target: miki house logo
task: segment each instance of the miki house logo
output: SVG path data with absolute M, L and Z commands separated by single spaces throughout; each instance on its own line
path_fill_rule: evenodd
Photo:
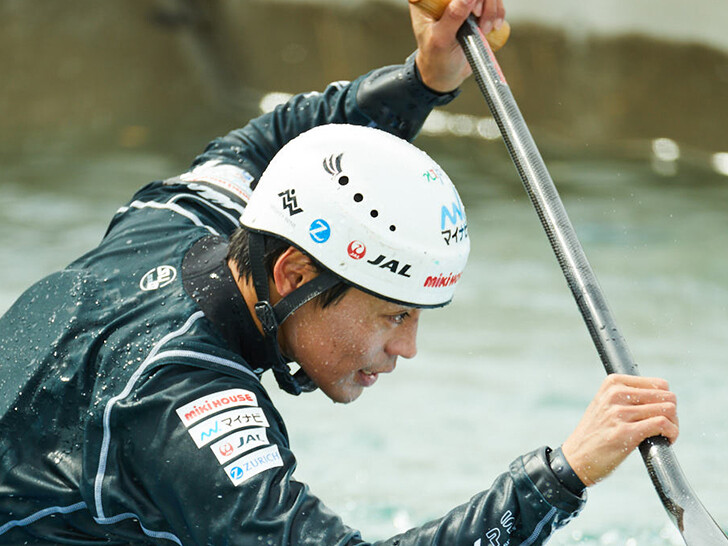
M 239 406 L 257 406 L 257 400 L 255 394 L 249 391 L 242 389 L 228 389 L 230 390 L 221 391 L 199 399 L 176 409 L 176 412 L 186 427 L 187 427 L 205 417 L 221 410 Z
M 321 219 L 317 219 L 312 222 L 309 229 L 309 233 L 312 240 L 317 243 L 324 243 L 330 239 L 331 233 L 331 227 L 325 220 Z
M 448 275 L 439 274 L 438 276 L 428 276 L 424 283 L 424 287 L 431 288 L 438 288 L 451 286 L 457 283 L 461 277 L 462 273 L 456 274 L 451 273 Z

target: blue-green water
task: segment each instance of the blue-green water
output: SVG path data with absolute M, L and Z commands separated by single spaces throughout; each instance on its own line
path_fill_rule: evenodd
M 459 106 L 473 118 L 440 117 L 417 142 L 443 164 L 460 188 L 467 209 L 472 247 L 471 261 L 452 306 L 423 314 L 417 358 L 400 362 L 394 375 L 384 376 L 354 405 L 333 405 L 319 393 L 295 399 L 279 393 L 271 380 L 266 381 L 287 422 L 299 464 L 296 476 L 369 539 L 383 537 L 438 516 L 484 488 L 520 454 L 545 444 L 557 445 L 570 433 L 603 377 L 603 371 L 543 233 L 500 141 L 477 138 L 477 123 L 488 115 L 469 89 Z M 725 340 L 728 329 L 728 180 L 721 162 L 728 147 L 716 127 L 717 102 L 684 116 L 658 101 L 667 81 L 631 75 L 630 82 L 652 82 L 633 95 L 618 87 L 602 97 L 619 96 L 624 103 L 590 102 L 582 64 L 572 61 L 559 90 L 522 85 L 531 57 L 526 54 L 503 59 L 512 82 L 587 253 L 643 373 L 667 378 L 678 395 L 682 434 L 674 449 L 694 489 L 717 521 L 728 527 L 728 473 L 723 454 L 728 447 Z M 74 50 L 60 75 L 104 73 L 114 84 L 106 88 L 101 78 L 69 90 L 42 79 L 34 69 L 3 66 L 13 84 L 0 93 L 6 121 L 0 127 L 0 313 L 29 285 L 96 245 L 114 211 L 147 181 L 177 175 L 208 140 L 256 114 L 264 91 L 279 90 L 262 67 L 245 66 L 251 81 L 234 113 L 204 100 L 202 91 L 178 87 L 191 73 L 168 68 L 173 91 L 160 90 L 146 56 L 105 74 L 92 48 L 82 54 Z M 633 455 L 609 479 L 590 490 L 586 510 L 554 538 L 552 544 L 643 546 L 680 544 L 637 455 Z M 281 57 L 270 51 L 265 63 L 295 66 L 298 58 L 326 67 L 310 85 L 297 80 L 284 89 L 321 88 L 326 81 L 342 76 L 325 71 L 347 63 L 324 63 L 311 52 L 316 48 L 299 36 L 283 42 Z M 725 84 L 728 62 L 719 57 L 714 71 L 691 83 L 711 90 Z M 42 41 L 33 41 L 33 28 L 12 25 L 16 34 L 0 33 L 0 41 L 16 35 L 25 55 Z M 192 55 L 165 42 L 148 55 Z M 650 113 L 630 124 L 629 108 Z M 713 53 L 690 60 L 698 66 Z M 371 68 L 380 60 L 358 59 Z M 37 29 L 47 39 L 50 26 Z M 90 21 L 83 29 L 104 27 Z M 325 24 L 328 37 L 339 35 Z
M 334 406 L 319 393 L 296 399 L 281 394 L 268 382 L 285 416 L 300 463 L 297 476 L 368 537 L 381 537 L 440 515 L 490 483 L 519 454 L 544 444 L 556 445 L 569 434 L 604 374 L 532 209 L 506 161 L 501 143 L 452 137 L 421 139 L 421 143 L 459 179 L 469 219 L 472 256 L 455 301 L 448 308 L 424 313 L 420 335 L 420 353 L 414 360 L 402 362 L 352 406 Z M 728 412 L 724 372 L 726 367 L 725 334 L 728 328 L 728 259 L 726 255 L 728 180 L 702 166 L 676 162 L 677 175 L 668 177 L 654 173 L 650 157 L 631 156 L 554 159 L 552 169 L 576 228 L 644 374 L 666 376 L 679 396 L 682 435 L 675 450 L 694 488 L 717 520 L 728 523 L 728 506 L 723 499 L 728 479 L 723 457 L 728 438 L 723 416 Z M 25 158 L 4 168 L 0 209 L 3 264 L 0 309 L 6 309 L 25 286 L 97 243 L 113 211 L 144 181 L 174 174 L 184 166 L 171 157 L 129 151 L 64 162 L 60 156 L 43 162 Z M 581 516 L 552 540 L 557 544 L 672 544 L 673 532 L 638 456 L 634 454 L 611 478 L 589 491 L 590 500 Z

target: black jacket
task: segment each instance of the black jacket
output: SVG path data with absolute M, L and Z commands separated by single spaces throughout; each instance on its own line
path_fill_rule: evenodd
M 348 527 L 292 476 L 296 465 L 283 421 L 258 379 L 266 367 L 262 342 L 224 261 L 227 241 L 266 163 L 286 142 L 310 127 L 331 122 L 374 125 L 412 140 L 432 107 L 453 99 L 431 93 L 419 82 L 411 58 L 405 65 L 384 68 L 349 83 L 332 84 L 322 93 L 301 95 L 225 137 L 213 141 L 184 176 L 146 186 L 116 213 L 101 245 L 67 267 L 32 286 L 0 320 L 0 544 L 129 544 L 153 543 L 251 545 L 349 545 L 365 543 L 358 532 Z M 488 489 L 440 519 L 379 544 L 402 545 L 540 544 L 580 509 L 584 500 L 568 491 L 551 472 L 544 448 L 517 459 Z

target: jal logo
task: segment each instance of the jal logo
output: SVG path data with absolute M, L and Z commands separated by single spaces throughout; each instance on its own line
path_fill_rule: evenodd
M 278 194 L 278 196 L 282 198 L 282 207 L 287 210 L 290 216 L 303 212 L 303 209 L 298 206 L 297 199 L 295 195 L 295 189 L 289 189 Z
M 230 443 L 226 442 L 219 447 L 219 451 L 222 456 L 226 457 L 232 454 L 234 450 L 234 448 Z
M 170 284 L 176 279 L 177 273 L 176 269 L 174 267 L 167 265 L 163 265 L 152 269 L 145 274 L 140 281 L 140 288 L 144 291 L 150 291 L 159 289 Z
M 267 443 L 267 437 L 265 431 L 262 429 L 256 429 L 240 435 L 238 448 L 243 448 L 250 445 L 254 444 L 259 445 L 263 443 Z
M 391 272 L 408 278 L 411 276 L 407 273 L 412 266 L 409 264 L 403 264 L 401 267 L 399 261 L 394 259 L 389 259 L 385 256 L 380 254 L 376 259 L 368 261 L 366 262 L 383 269 L 387 269 Z
M 237 457 L 242 454 L 261 446 L 269 444 L 265 428 L 260 427 L 246 429 L 239 431 L 227 436 L 211 446 L 213 452 L 220 463 L 225 463 Z
M 321 219 L 317 219 L 312 222 L 309 229 L 309 233 L 312 240 L 317 243 L 324 243 L 330 239 L 331 233 L 331 229 L 329 225 L 325 220 Z
M 348 246 L 347 250 L 348 254 L 352 259 L 359 260 L 365 256 L 366 252 L 366 247 L 363 242 L 357 241 L 351 241 Z

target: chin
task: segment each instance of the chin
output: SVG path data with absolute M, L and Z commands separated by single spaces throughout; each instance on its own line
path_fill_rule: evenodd
M 348 389 L 342 391 L 336 390 L 330 390 L 321 388 L 322 392 L 335 403 L 346 404 L 350 403 L 354 401 L 359 398 L 363 391 L 364 390 L 360 388 Z

